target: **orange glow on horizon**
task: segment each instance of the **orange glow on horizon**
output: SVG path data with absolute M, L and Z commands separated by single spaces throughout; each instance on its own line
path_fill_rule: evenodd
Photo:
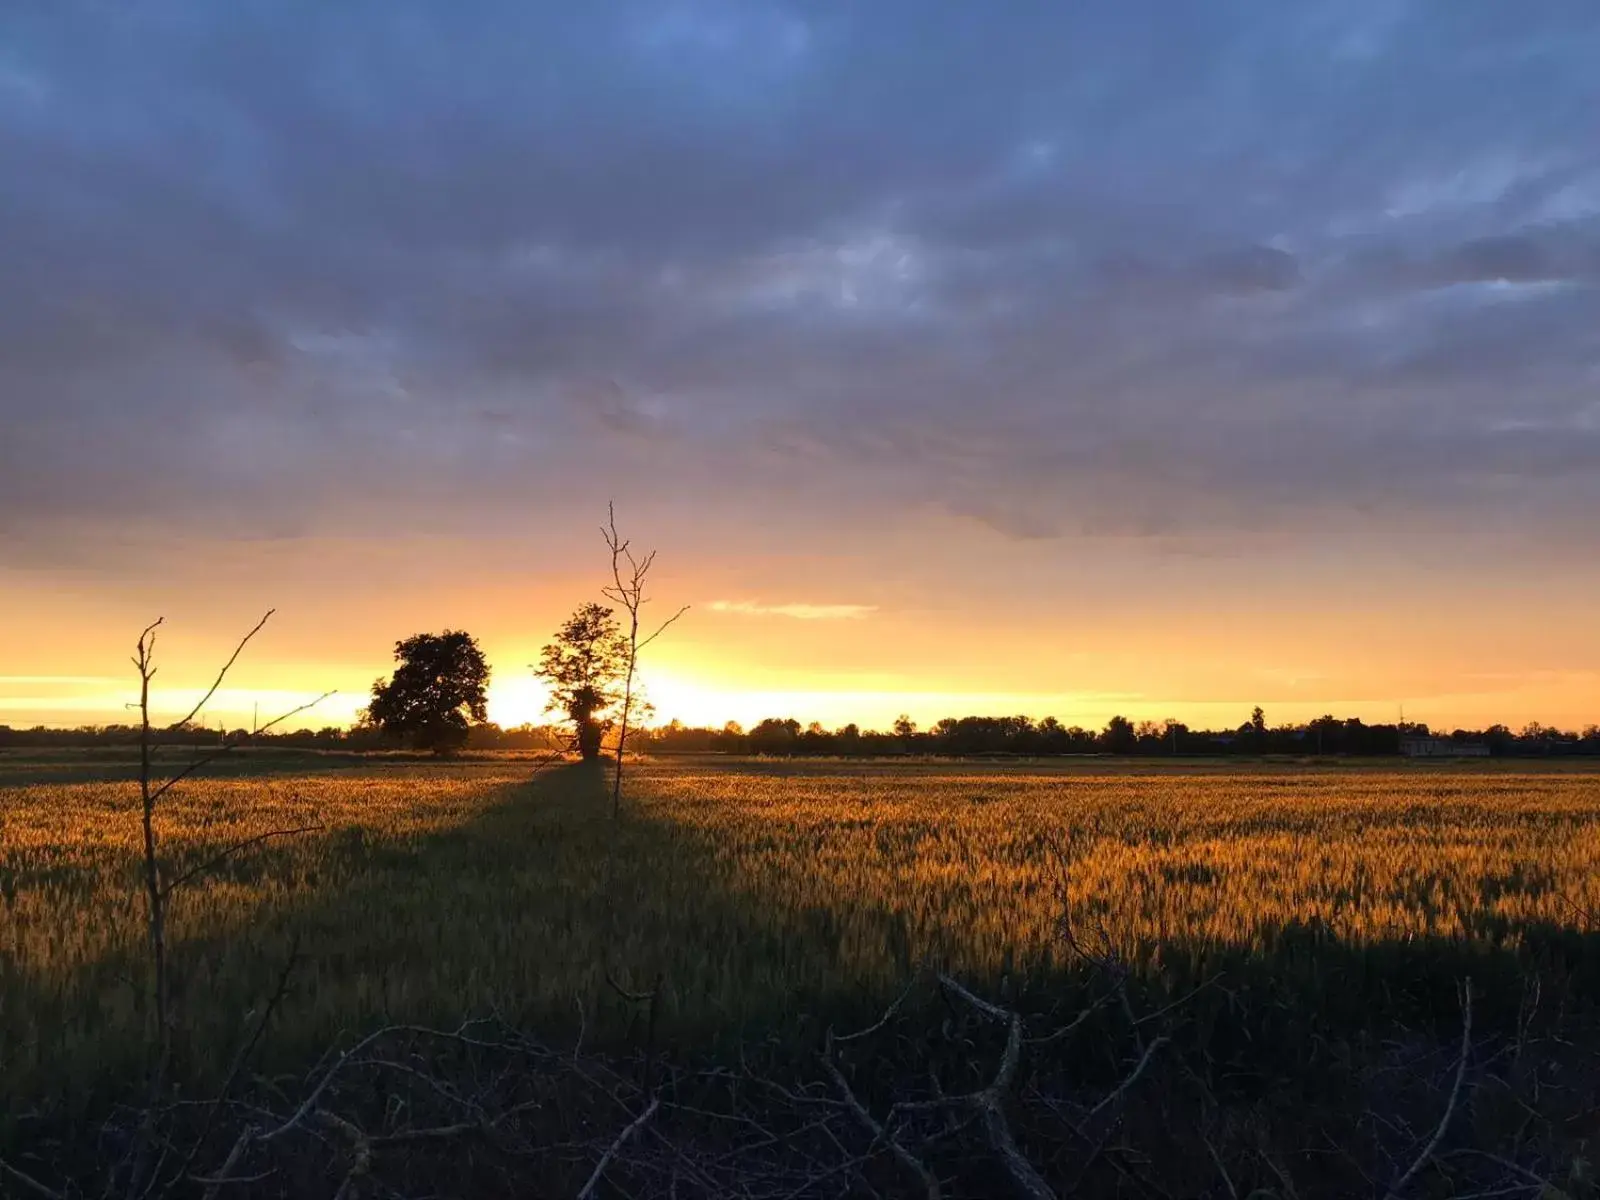
M 937 544 L 950 578 L 923 563 L 926 578 L 879 580 L 876 561 L 858 554 L 807 560 L 803 579 L 772 558 L 753 558 L 730 583 L 726 563 L 695 560 L 657 581 L 661 605 L 693 604 L 688 615 L 645 653 L 641 671 L 653 723 L 748 727 L 769 716 L 885 730 L 902 711 L 924 728 L 949 715 L 1024 715 L 1099 729 L 1113 713 L 1135 720 L 1175 718 L 1197 728 L 1237 727 L 1259 703 L 1274 725 L 1330 714 L 1386 724 L 1399 715 L 1443 729 L 1536 721 L 1572 730 L 1600 720 L 1600 636 L 1592 620 L 1592 596 L 1600 571 L 1576 562 L 1562 581 L 1536 572 L 1431 574 L 1390 565 L 1367 576 L 1297 573 L 1293 564 L 1105 560 L 1100 576 L 1065 555 L 1060 570 L 1092 582 L 1020 591 L 1004 583 L 1045 569 L 1035 548 L 991 541 Z M 275 716 L 329 689 L 339 693 L 293 721 L 296 726 L 349 725 L 367 701 L 373 679 L 391 672 L 395 640 L 421 630 L 467 629 L 477 637 L 490 662 L 489 717 L 502 726 L 547 723 L 546 691 L 529 666 L 565 614 L 597 587 L 593 572 L 534 575 L 491 565 L 478 546 L 435 548 L 408 560 L 393 546 L 285 541 L 265 548 L 256 564 L 235 544 L 221 574 L 120 589 L 99 579 L 0 570 L 7 620 L 0 628 L 0 724 L 68 726 L 130 722 L 136 685 L 127 661 L 133 639 L 154 614 L 167 616 L 155 696 L 157 715 L 182 716 L 272 595 L 279 613 L 247 650 L 206 715 L 232 729 Z M 447 573 L 434 560 L 458 553 Z

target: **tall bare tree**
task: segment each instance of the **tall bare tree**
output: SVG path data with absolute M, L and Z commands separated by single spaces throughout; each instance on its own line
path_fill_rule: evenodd
M 639 654 L 688 611 L 689 605 L 682 606 L 647 634 L 643 633 L 644 608 L 652 602 L 647 593 L 647 581 L 656 557 L 655 550 L 637 554 L 631 549 L 631 541 L 621 536 L 616 525 L 614 504 L 608 504 L 608 522 L 601 530 L 611 555 L 612 583 L 602 589 L 603 595 L 626 613 L 623 685 L 612 791 L 613 818 L 619 813 L 626 744 L 636 699 L 636 679 Z
M 174 1017 L 171 1002 L 170 958 L 167 937 L 170 906 L 175 891 L 247 847 L 272 838 L 310 831 L 316 826 L 271 831 L 231 844 L 195 869 L 168 878 L 161 864 L 155 818 L 160 804 L 184 780 L 244 743 L 320 703 L 334 693 L 327 692 L 265 723 L 224 737 L 209 753 L 197 755 L 162 781 L 157 778 L 156 761 L 158 742 L 188 729 L 210 703 L 247 646 L 276 612 L 270 609 L 240 640 L 206 691 L 184 717 L 158 728 L 151 719 L 151 685 L 158 671 L 155 658 L 157 635 L 165 620 L 159 617 L 141 632 L 132 661 L 138 673 L 140 685 L 139 789 L 143 847 L 143 886 L 146 902 L 146 928 L 152 972 L 150 998 L 155 1024 L 148 1108 L 129 1172 L 127 1195 L 132 1198 L 148 1194 L 155 1182 L 151 1160 L 157 1139 L 152 1124 L 166 1089 L 172 1054 Z

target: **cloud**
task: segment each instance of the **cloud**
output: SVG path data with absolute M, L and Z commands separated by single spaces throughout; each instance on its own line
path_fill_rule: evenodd
M 25 6 L 0 18 L 0 154 L 9 167 L 0 200 L 0 424 L 0 544 L 36 559 L 70 553 L 49 531 L 63 522 L 170 527 L 221 537 L 477 527 L 532 511 L 567 520 L 598 485 L 725 510 L 810 503 L 819 528 L 859 510 L 952 513 L 1017 538 L 1090 531 L 1163 539 L 1352 521 L 1393 508 L 1469 528 L 1504 503 L 1509 479 L 1528 517 L 1568 513 L 1581 483 L 1552 484 L 1548 462 L 1592 466 L 1590 446 L 1538 448 L 1503 435 L 1507 420 L 1554 429 L 1583 407 L 1600 327 L 1599 149 L 1582 135 L 1599 102 L 1600 25 L 1559 0 L 1519 12 L 1433 0 L 1253 6 L 1096 2 L 979 18 L 964 4 L 809 5 L 701 0 L 659 7 L 358 0 L 345 6 L 224 6 L 177 0 L 111 14 L 71 5 Z
M 875 605 L 836 604 L 822 605 L 798 603 L 782 604 L 766 604 L 748 601 L 733 601 L 717 600 L 708 605 L 710 612 L 754 616 L 777 616 L 803 620 L 853 620 L 865 618 L 878 610 Z

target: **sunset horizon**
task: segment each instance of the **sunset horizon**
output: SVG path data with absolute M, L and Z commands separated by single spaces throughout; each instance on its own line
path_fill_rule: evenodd
M 1556 1197 L 1595 1200 L 1600 1009 L 1600 0 L 1125 0 L 980 5 L 967 0 L 135 0 L 0 0 L 0 1193 L 39 1197 L 696 1200 Z
M 1281 658 L 1244 643 L 1223 662 L 1210 654 L 1177 659 L 1155 647 L 1116 643 L 1094 654 L 1085 644 L 1030 662 L 988 645 L 1008 669 L 990 671 L 971 655 L 955 655 L 957 671 L 942 677 L 923 667 L 924 638 L 939 636 L 871 605 L 752 598 L 694 599 L 680 624 L 641 657 L 640 674 L 651 709 L 643 724 L 720 727 L 731 720 L 746 728 L 770 717 L 886 731 L 903 715 L 924 729 L 949 716 L 1025 716 L 1098 730 L 1113 716 L 1215 729 L 1236 728 L 1260 705 L 1273 725 L 1301 724 L 1327 714 L 1383 725 L 1403 719 L 1439 730 L 1542 725 L 1578 731 L 1600 720 L 1592 675 L 1582 671 L 1476 671 L 1458 658 L 1433 678 L 1448 688 L 1429 691 L 1433 637 L 1407 628 L 1360 631 L 1385 668 L 1364 676 L 1350 669 L 1349 655 L 1315 645 Z M 411 633 L 460 628 L 479 637 L 491 669 L 487 719 L 504 728 L 560 721 L 532 667 L 563 611 L 552 606 L 545 630 L 506 631 L 462 603 L 457 619 L 429 622 L 419 617 L 391 634 L 341 632 L 336 656 L 321 631 L 326 605 L 311 619 L 281 608 L 245 653 L 232 677 L 207 706 L 202 719 L 212 728 L 246 728 L 332 692 L 291 724 L 292 728 L 350 727 L 368 702 L 371 683 L 393 669 L 393 644 Z M 126 724 L 137 695 L 137 676 L 114 668 L 127 660 L 129 624 L 79 632 L 70 648 L 12 648 L 0 679 L 0 726 L 66 728 Z M 164 669 L 151 694 L 155 714 L 176 719 L 201 696 L 237 638 L 222 622 L 228 605 L 202 611 L 184 596 L 163 629 Z M 838 662 L 833 670 L 794 670 L 796 657 Z M 884 649 L 898 638 L 908 646 L 901 661 Z M 782 642 L 782 653 L 761 654 L 770 639 Z M 1396 659 L 1415 635 L 1411 663 Z M 236 625 L 245 630 L 255 621 L 241 609 Z M 592 598 L 574 589 L 571 604 Z
M 0 19 L 0 217 L 0 598 L 0 720 L 16 725 L 114 721 L 127 698 L 130 639 L 157 614 L 173 631 L 161 688 L 191 693 L 240 627 L 279 608 L 220 717 L 337 688 L 328 720 L 347 723 L 401 638 L 454 627 L 478 637 L 494 670 L 494 720 L 537 719 L 529 667 L 563 616 L 605 582 L 598 526 L 609 500 L 637 542 L 659 549 L 658 597 L 693 612 L 645 658 L 661 719 L 875 723 L 1001 709 L 1092 725 L 1112 714 L 1233 725 L 1257 703 L 1287 722 L 1326 712 L 1462 727 L 1600 721 L 1600 401 L 1600 155 L 1580 131 L 1600 106 L 1588 31 L 1550 14 L 1518 26 L 1445 6 L 1323 5 L 1250 17 L 1227 10 L 1152 21 L 1110 6 L 979 23 L 956 8 L 794 11 L 781 4 L 645 6 L 567 17 L 489 5 L 459 18 L 386 9 L 230 16 L 174 0 L 162 15 L 23 8 Z

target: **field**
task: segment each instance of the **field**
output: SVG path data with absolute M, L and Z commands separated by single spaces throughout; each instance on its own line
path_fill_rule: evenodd
M 531 778 L 530 763 L 509 758 L 447 762 L 258 754 L 176 791 L 158 823 L 171 871 L 183 872 L 233 841 L 277 829 L 320 827 L 259 844 L 179 893 L 173 931 L 182 1077 L 213 1078 L 292 952 L 300 958 L 268 1050 L 282 1062 L 313 1057 L 342 1034 L 390 1020 L 451 1021 L 490 1010 L 558 1036 L 621 1034 L 604 975 L 633 988 L 663 981 L 662 1036 L 686 1051 L 715 1053 L 737 1039 L 818 1019 L 866 1019 L 924 962 L 983 986 L 1046 989 L 1070 966 L 1060 919 L 1175 987 L 1219 969 L 1316 1003 L 1320 1020 L 1361 1022 L 1404 1010 L 1454 1021 L 1454 978 L 1469 971 L 1482 981 L 1485 1021 L 1518 1003 L 1510 982 L 1529 961 L 1559 972 L 1579 1000 L 1594 995 L 1587 913 L 1600 911 L 1600 777 L 1577 772 L 1435 767 L 1013 765 L 643 762 L 632 769 L 622 821 L 613 827 L 603 780 L 576 765 Z M 125 762 L 83 756 L 0 759 L 0 1062 L 12 1111 L 91 1105 L 139 1071 L 145 1024 L 136 805 Z

